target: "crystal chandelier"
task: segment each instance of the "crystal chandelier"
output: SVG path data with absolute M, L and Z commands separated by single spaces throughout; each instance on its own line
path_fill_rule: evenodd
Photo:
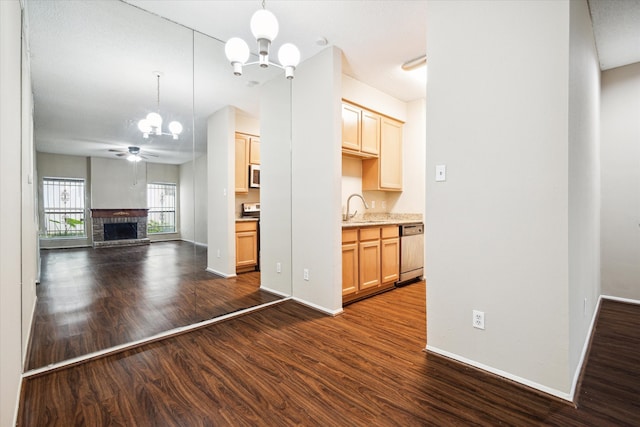
M 160 109 L 160 78 L 162 73 L 158 71 L 153 72 L 157 79 L 157 101 L 156 112 L 152 112 L 147 114 L 146 118 L 142 119 L 138 122 L 138 129 L 142 132 L 145 139 L 149 138 L 149 135 L 171 135 L 175 141 L 177 140 L 179 135 L 182 131 L 183 127 L 179 121 L 171 121 L 168 126 L 169 131 L 168 133 L 162 132 L 162 127 L 163 119 L 159 113 Z

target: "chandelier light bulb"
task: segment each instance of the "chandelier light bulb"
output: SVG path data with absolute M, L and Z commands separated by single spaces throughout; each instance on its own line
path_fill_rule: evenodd
M 178 135 L 183 131 L 183 127 L 180 123 L 176 121 L 172 121 L 171 123 L 170 121 L 168 128 L 173 137 L 173 139 L 178 139 Z
M 154 128 L 160 128 L 162 124 L 162 118 L 158 113 L 152 112 L 146 116 L 146 119 L 151 127 Z
M 147 119 L 141 119 L 138 123 L 138 128 L 143 134 L 143 138 L 148 138 L 152 130 L 152 128 Z
M 257 40 L 266 39 L 271 42 L 275 39 L 279 31 L 279 27 L 277 19 L 273 13 L 265 9 L 260 9 L 253 14 L 250 22 L 250 26 L 252 33 Z
M 133 162 L 137 162 L 141 161 L 141 158 L 137 155 L 132 154 L 127 157 L 127 160 Z
M 280 62 L 283 67 L 295 67 L 299 64 L 300 60 L 300 52 L 298 48 L 294 44 L 290 43 L 284 43 L 280 48 L 278 52 L 278 58 Z
M 225 53 L 228 60 L 232 63 L 238 62 L 238 63 L 242 64 L 246 63 L 249 58 L 250 52 L 249 47 L 246 42 L 242 39 L 237 37 L 233 37 L 226 42 L 225 47 Z

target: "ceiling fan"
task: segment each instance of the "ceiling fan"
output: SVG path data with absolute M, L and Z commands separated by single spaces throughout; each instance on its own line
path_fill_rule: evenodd
M 138 162 L 142 160 L 148 160 L 148 157 L 158 157 L 157 155 L 149 153 L 141 154 L 140 151 L 141 151 L 140 147 L 134 146 L 129 146 L 127 150 L 128 151 L 124 151 L 115 149 L 109 149 L 110 152 L 115 152 L 117 157 L 126 157 L 127 160 L 134 162 Z

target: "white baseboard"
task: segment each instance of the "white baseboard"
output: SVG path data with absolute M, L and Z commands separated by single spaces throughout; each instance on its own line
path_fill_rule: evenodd
M 31 342 L 31 334 L 33 330 L 33 324 L 38 297 L 36 293 L 34 300 L 33 305 L 31 310 L 30 319 L 28 327 L 28 331 L 29 331 L 28 335 L 26 338 L 26 342 L 29 343 Z M 24 347 L 23 350 L 22 361 L 23 371 L 26 367 L 26 366 L 28 353 Z M 27 344 L 28 348 L 29 344 Z
M 208 244 L 206 243 L 198 242 L 193 240 L 181 238 L 180 240 L 185 242 L 194 244 L 197 246 L 208 248 Z
M 324 313 L 329 315 L 334 316 L 341 314 L 344 310 L 341 308 L 337 310 L 331 310 L 313 303 L 308 302 L 299 298 L 293 297 L 292 299 L 297 302 L 308 307 Z
M 449 358 L 491 373 L 524 385 L 565 400 L 572 402 L 571 395 L 567 393 L 551 388 L 501 370 L 472 360 L 456 354 L 431 346 L 427 345 L 426 350 Z
M 577 390 L 578 382 L 580 378 L 591 342 L 595 325 L 601 304 L 602 295 L 598 300 L 598 301 L 594 310 L 592 317 L 586 336 L 583 346 L 579 361 L 576 367 L 573 377 L 570 396 L 570 400 L 575 402 L 575 399 Z
M 601 299 L 606 299 L 614 301 L 628 303 L 633 304 L 640 305 L 640 300 L 625 298 L 613 296 L 603 295 L 600 296 Z
M 285 298 L 290 297 L 290 294 L 275 290 L 270 288 L 263 285 L 261 285 L 260 290 L 262 290 L 278 296 L 281 297 Z
M 223 277 L 224 278 L 229 278 L 236 277 L 236 274 L 228 274 L 220 272 L 211 268 L 207 267 L 206 270 L 206 271 Z

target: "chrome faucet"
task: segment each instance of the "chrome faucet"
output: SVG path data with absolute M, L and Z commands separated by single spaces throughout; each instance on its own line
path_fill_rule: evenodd
M 355 197 L 359 197 L 362 201 L 363 202 L 366 209 L 368 209 L 369 208 L 363 196 L 359 194 L 355 193 L 353 194 L 352 194 L 348 197 L 347 202 L 346 212 L 343 216 L 343 221 L 347 221 L 351 218 L 353 218 L 357 213 L 357 209 L 353 214 L 349 214 L 349 210 L 350 202 L 351 198 Z

